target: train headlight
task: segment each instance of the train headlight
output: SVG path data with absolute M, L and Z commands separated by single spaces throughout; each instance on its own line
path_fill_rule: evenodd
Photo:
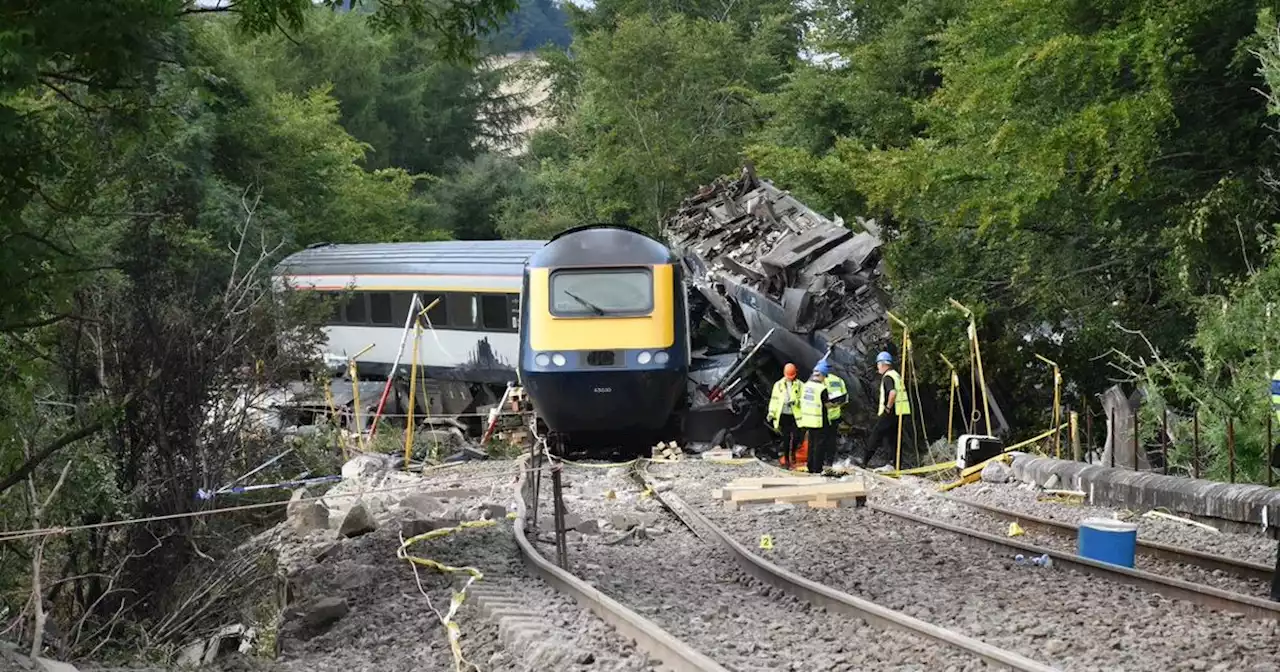
M 557 353 L 552 356 L 552 360 L 556 366 L 564 366 L 567 361 L 564 355 Z
M 638 363 L 642 365 L 646 365 L 651 361 L 652 357 L 651 353 L 644 351 L 638 354 Z
M 667 363 L 670 358 L 667 352 L 662 351 L 654 354 L 654 361 L 658 364 L 662 365 Z
M 551 358 L 548 354 L 542 353 L 535 356 L 535 363 L 539 366 L 545 367 L 551 365 Z

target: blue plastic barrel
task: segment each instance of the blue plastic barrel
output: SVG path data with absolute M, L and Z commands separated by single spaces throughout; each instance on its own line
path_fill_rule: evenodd
M 1078 531 L 1078 552 L 1081 556 L 1097 561 L 1133 568 L 1136 554 L 1137 525 L 1112 519 L 1095 518 L 1081 521 Z

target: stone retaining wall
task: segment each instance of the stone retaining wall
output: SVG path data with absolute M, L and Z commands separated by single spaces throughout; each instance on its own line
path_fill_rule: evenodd
M 1015 452 L 1012 467 L 1015 478 L 1043 486 L 1055 474 L 1059 479 L 1059 488 L 1083 491 L 1091 504 L 1145 510 L 1161 508 L 1178 515 L 1227 521 L 1256 529 L 1267 521 L 1274 532 L 1280 527 L 1280 490 L 1257 485 L 1232 484 L 1114 468 L 1036 456 Z

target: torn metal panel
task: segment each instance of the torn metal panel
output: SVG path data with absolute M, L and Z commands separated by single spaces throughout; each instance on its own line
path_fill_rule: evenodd
M 684 257 L 688 281 L 708 302 L 731 334 L 759 339 L 772 327 L 780 327 L 768 346 L 778 357 L 811 368 L 839 338 L 829 360 L 848 382 L 855 399 L 868 399 L 875 373 L 866 366 L 882 342 L 888 342 L 889 326 L 884 313 L 888 306 L 884 293 L 874 289 L 878 282 L 879 240 L 868 232 L 855 232 L 807 207 L 787 192 L 757 178 L 748 168 L 738 180 L 716 182 L 683 203 L 679 211 L 667 221 L 665 229 L 669 244 Z
M 828 361 L 849 386 L 852 405 L 870 410 L 878 379 L 873 357 L 880 350 L 895 350 L 886 313 L 892 303 L 882 287 L 884 271 L 879 228 L 874 221 L 857 218 L 852 229 L 839 217 L 832 219 L 815 212 L 787 192 L 758 177 L 748 165 L 737 180 L 719 180 L 685 201 L 663 228 L 669 245 L 682 256 L 688 282 L 711 307 L 704 314 L 736 338 L 761 339 L 771 328 L 778 328 L 767 346 L 779 360 L 794 362 L 803 372 L 829 353 Z M 1004 420 L 991 399 L 993 420 Z

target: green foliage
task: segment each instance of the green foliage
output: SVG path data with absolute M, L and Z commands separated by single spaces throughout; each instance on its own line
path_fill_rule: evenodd
M 778 18 L 765 18 L 759 31 L 744 41 L 734 25 L 675 14 L 661 19 L 646 16 L 622 17 L 611 30 L 595 30 L 577 42 L 573 76 L 574 106 L 561 126 L 547 132 L 564 139 L 560 156 L 540 156 L 530 198 L 510 203 L 503 215 L 502 231 L 509 236 L 545 235 L 570 224 L 591 221 L 616 222 L 654 231 L 661 216 L 684 196 L 691 184 L 704 183 L 738 165 L 743 141 L 760 120 L 753 101 L 758 91 L 770 89 L 787 65 L 773 56 Z
M 4 528 L 88 524 L 131 517 L 187 513 L 200 505 L 194 493 L 226 483 L 281 450 L 281 437 L 247 430 L 245 396 L 299 377 L 309 367 L 325 306 L 293 292 L 272 296 L 268 274 L 276 260 L 299 246 L 318 241 L 424 240 L 448 236 L 440 217 L 470 217 L 462 228 L 484 228 L 483 210 L 502 196 L 483 190 L 481 173 L 506 170 L 480 162 L 485 142 L 504 137 L 518 118 L 516 106 L 497 90 L 502 73 L 450 61 L 512 2 L 384 2 L 372 13 L 335 15 L 297 0 L 239 0 L 229 16 L 170 0 L 116 3 L 23 3 L 0 10 L 0 372 L 0 506 Z M 46 639 L 60 657 L 131 644 L 193 558 L 220 554 L 269 518 L 250 516 L 236 519 L 178 519 L 158 524 L 76 533 L 48 540 L 45 593 L 60 634 Z M 30 552 L 38 541 L 0 550 L 0 608 L 17 618 L 26 597 Z M 307 448 L 290 468 L 332 471 L 334 455 L 329 445 Z M 440 177 L 460 164 L 477 173 L 452 191 Z M 65 473 L 61 489 L 36 521 L 28 483 L 42 501 Z M 97 627 L 123 615 L 119 629 Z M 288 29 L 297 43 L 273 33 Z M 442 206 L 426 196 L 438 189 Z

